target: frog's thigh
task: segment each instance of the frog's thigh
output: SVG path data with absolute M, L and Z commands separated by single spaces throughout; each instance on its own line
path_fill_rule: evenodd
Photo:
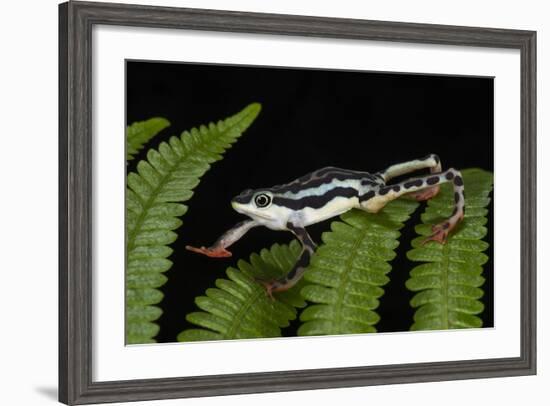
M 397 193 L 393 191 L 391 191 L 384 195 L 377 194 L 370 198 L 366 200 L 360 202 L 360 207 L 361 209 L 370 213 L 376 213 L 382 209 L 386 204 L 398 197 L 399 197 Z
M 386 182 L 395 177 L 408 173 L 422 169 L 426 168 L 430 168 L 430 172 L 433 173 L 441 172 L 442 168 L 440 158 L 435 154 L 431 154 L 422 158 L 414 160 L 401 163 L 395 164 L 387 168 L 383 171 L 379 173 Z

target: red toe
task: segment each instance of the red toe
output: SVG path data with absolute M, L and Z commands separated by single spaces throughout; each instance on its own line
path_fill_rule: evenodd
M 215 249 L 203 247 L 198 248 L 187 245 L 185 248 L 190 251 L 205 255 L 209 257 L 220 258 L 227 257 L 231 257 L 232 253 L 223 248 L 215 248 Z
M 448 231 L 441 228 L 438 228 L 434 230 L 433 229 L 434 233 L 429 236 L 422 241 L 421 245 L 425 245 L 427 242 L 431 241 L 435 241 L 440 243 L 441 244 L 445 244 L 447 239 Z
M 258 282 L 263 285 L 264 289 L 265 287 L 266 294 L 270 299 L 274 301 L 275 297 L 273 296 L 274 288 L 274 284 L 275 280 L 272 280 L 268 281 L 257 278 L 255 278 L 257 282 Z

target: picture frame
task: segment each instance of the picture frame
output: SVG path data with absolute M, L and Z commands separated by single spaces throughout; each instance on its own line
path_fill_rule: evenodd
M 526 375 L 536 374 L 536 33 L 531 31 L 405 23 L 284 15 L 99 3 L 70 2 L 59 5 L 59 297 L 59 401 L 69 404 L 146 400 L 328 388 Z M 94 352 L 92 336 L 92 292 L 94 284 L 92 270 L 94 255 L 92 247 L 93 202 L 92 197 L 93 174 L 92 99 L 92 28 L 98 24 L 122 27 L 142 27 L 238 33 L 249 35 L 276 35 L 369 41 L 446 45 L 519 50 L 521 65 L 520 160 L 521 164 L 520 257 L 520 356 L 516 357 L 298 370 L 109 381 L 94 381 L 92 371 Z

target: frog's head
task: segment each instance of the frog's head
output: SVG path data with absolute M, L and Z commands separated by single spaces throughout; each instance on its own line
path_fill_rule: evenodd
M 272 191 L 263 189 L 257 189 L 255 190 L 247 189 L 231 200 L 231 204 L 235 211 L 248 216 L 260 223 L 270 227 L 270 226 L 275 227 L 283 221 L 287 210 L 273 203 L 274 195 Z

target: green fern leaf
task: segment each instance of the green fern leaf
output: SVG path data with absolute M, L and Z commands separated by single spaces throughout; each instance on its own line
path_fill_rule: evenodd
M 413 249 L 406 254 L 410 260 L 424 263 L 412 269 L 406 285 L 409 290 L 417 292 L 411 301 L 411 305 L 416 308 L 412 330 L 424 330 L 481 327 L 483 322 L 477 315 L 483 311 L 483 304 L 478 300 L 485 294 L 481 288 L 484 282 L 482 266 L 489 258 L 483 253 L 490 245 L 481 239 L 487 234 L 486 224 L 488 211 L 487 207 L 490 201 L 489 195 L 492 189 L 493 177 L 491 173 L 478 169 L 468 169 L 462 171 L 465 187 L 465 218 L 457 227 L 456 231 L 449 236 L 447 243 L 443 245 L 435 242 L 430 242 L 422 246 L 421 242 L 431 233 L 431 224 L 435 224 L 450 216 L 454 206 L 453 191 L 451 184 L 443 185 L 439 194 L 428 202 L 428 206 L 422 217 L 423 224 L 417 226 L 415 231 L 423 237 L 416 237 L 412 243 Z
M 299 294 L 303 281 L 287 291 L 277 294 L 277 300 L 271 300 L 266 294 L 264 287 L 257 282 L 256 278 L 267 280 L 284 276 L 288 273 L 296 261 L 301 251 L 300 244 L 295 240 L 289 245 L 274 244 L 270 250 L 265 249 L 259 254 L 252 254 L 249 262 L 242 260 L 238 261 L 238 269 L 230 267 L 226 272 L 228 279 L 216 279 L 216 288 L 207 289 L 204 296 L 196 297 L 195 302 L 202 311 L 190 313 L 185 317 L 188 321 L 200 327 L 184 330 L 178 336 L 178 341 L 192 341 L 276 337 L 281 336 L 281 328 L 289 325 L 289 321 L 296 318 L 296 307 L 304 307 L 305 303 Z
M 189 199 L 193 194 L 192 190 L 199 182 L 200 177 L 209 169 L 210 164 L 221 159 L 221 155 L 251 124 L 259 113 L 260 104 L 251 104 L 237 114 L 223 121 L 186 132 L 179 137 L 171 137 L 168 143 L 163 141 L 156 150 L 152 149 L 147 152 L 147 160 L 141 161 L 137 164 L 137 173 L 129 173 L 127 179 L 126 208 L 126 256 L 126 340 L 128 344 L 154 342 L 153 338 L 158 332 L 158 326 L 153 322 L 160 316 L 161 310 L 154 306 L 162 300 L 162 293 L 156 289 L 166 283 L 166 277 L 162 273 L 168 270 L 173 263 L 168 259 L 172 251 L 167 245 L 175 241 L 178 235 L 174 232 L 182 223 L 179 218 L 187 211 L 187 207 L 180 203 Z
M 134 123 L 127 127 L 126 134 L 126 157 L 127 161 L 132 160 L 137 153 L 143 148 L 144 144 L 151 140 L 156 135 L 161 131 L 170 125 L 169 121 L 163 118 L 157 117 L 148 120 Z
M 355 209 L 340 216 L 342 220 L 331 223 L 331 232 L 324 233 L 322 237 L 324 244 L 318 248 L 304 277 L 310 283 L 301 290 L 304 299 L 316 303 L 307 307 L 301 314 L 300 318 L 303 322 L 298 331 L 298 335 L 312 335 L 366 333 L 376 331 L 374 326 L 379 320 L 379 316 L 375 311 L 384 292 L 382 288 L 389 280 L 386 274 L 392 269 L 389 263 L 396 255 L 395 250 L 399 243 L 400 229 L 418 206 L 416 201 L 403 199 L 391 202 L 378 214 L 370 214 Z

